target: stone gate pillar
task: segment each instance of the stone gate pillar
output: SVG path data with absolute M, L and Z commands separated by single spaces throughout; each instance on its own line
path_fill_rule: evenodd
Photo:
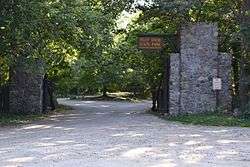
M 42 90 L 44 73 L 43 64 L 40 60 L 34 59 L 36 60 L 29 60 L 28 63 L 26 58 L 19 58 L 17 62 L 12 68 L 10 71 L 10 92 L 9 96 L 10 102 L 9 107 L 10 105 L 9 112 L 12 113 L 20 113 L 29 114 L 42 113 L 42 102 L 43 88 Z
M 218 107 L 229 110 L 231 109 L 230 79 L 231 65 L 231 56 L 225 53 L 218 53 L 218 28 L 217 24 L 198 23 L 183 27 L 181 30 L 181 40 L 180 53 L 174 54 L 171 55 L 170 94 L 170 114 L 173 115 L 189 113 L 199 113 L 213 111 Z M 213 89 L 213 78 L 218 78 L 218 77 L 222 79 L 222 89 L 217 93 Z

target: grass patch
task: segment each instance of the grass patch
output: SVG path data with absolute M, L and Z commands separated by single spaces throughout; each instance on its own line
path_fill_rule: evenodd
M 45 115 L 39 114 L 35 115 L 31 114 L 33 115 L 24 115 L 20 114 L 16 115 L 12 114 L 2 114 L 0 117 L 0 126 L 18 126 L 16 125 L 26 124 L 36 120 L 40 120 L 45 118 Z
M 59 105 L 59 107 L 54 111 L 48 112 L 50 113 L 42 114 L 32 114 L 28 115 L 18 114 L 1 114 L 0 117 L 0 126 L 16 126 L 30 123 L 34 121 L 42 120 L 49 117 L 49 116 L 60 113 L 65 113 L 72 109 L 71 108 L 67 106 Z
M 179 122 L 185 124 L 199 125 L 208 126 L 219 126 L 238 127 L 250 127 L 250 119 L 248 118 L 238 118 L 220 113 L 208 113 L 189 115 L 182 115 L 174 117 L 164 116 L 162 114 L 156 113 L 152 113 L 166 120 L 170 121 Z
M 214 113 L 210 114 L 202 114 L 188 115 L 184 115 L 175 117 L 171 117 L 167 118 L 167 120 L 181 122 L 181 123 L 197 125 L 217 126 L 233 126 L 246 127 L 250 127 L 250 119 L 239 118 L 235 118 L 235 117 L 217 113 Z

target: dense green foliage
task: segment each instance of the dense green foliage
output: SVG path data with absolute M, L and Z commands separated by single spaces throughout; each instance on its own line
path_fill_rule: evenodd
M 102 93 L 104 96 L 108 92 L 125 91 L 132 92 L 136 95 L 147 95 L 161 85 L 164 60 L 174 50 L 174 46 L 166 48 L 163 55 L 153 52 L 143 52 L 137 49 L 136 45 L 138 34 L 146 32 L 151 33 L 157 33 L 171 35 L 177 34 L 180 26 L 189 22 L 218 22 L 220 33 L 220 51 L 233 53 L 233 64 L 234 94 L 239 96 L 240 79 L 245 77 L 239 75 L 249 73 L 244 67 L 249 66 L 249 49 L 242 48 L 242 44 L 249 43 L 249 25 L 242 21 L 244 16 L 242 10 L 243 1 L 225 0 L 211 0 L 207 1 L 197 0 L 150 0 L 143 5 L 136 5 L 133 0 L 25 0 L 0 0 L 0 79 L 1 83 L 8 81 L 8 71 L 10 66 L 16 61 L 18 57 L 23 56 L 28 59 L 38 58 L 42 59 L 45 65 L 46 71 L 51 79 L 56 82 L 57 93 L 62 96 L 75 95 L 81 95 Z M 125 10 L 134 13 L 133 21 L 125 28 L 120 28 L 117 24 L 117 20 L 122 21 L 121 15 Z M 243 93 L 248 94 L 249 83 L 244 85 Z M 242 81 L 246 83 L 248 79 Z M 243 66 L 245 73 L 242 72 Z

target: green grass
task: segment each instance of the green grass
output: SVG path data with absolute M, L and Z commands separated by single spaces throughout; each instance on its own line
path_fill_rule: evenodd
M 50 116 L 54 114 L 60 113 L 64 113 L 70 110 L 72 108 L 68 108 L 70 107 L 60 105 L 55 111 L 47 113 L 48 114 L 33 114 L 29 115 L 15 114 L 4 114 L 0 115 L 0 127 L 3 126 L 16 126 L 25 124 L 30 123 L 34 121 L 42 120 L 49 117 Z
M 26 124 L 36 120 L 40 120 L 46 118 L 46 116 L 41 114 L 33 115 L 23 115 L 19 114 L 21 115 L 7 114 L 2 114 L 0 117 L 0 126 L 14 126 L 24 124 Z
M 165 119 L 165 120 L 183 123 L 184 124 L 200 125 L 207 126 L 217 126 L 242 127 L 250 127 L 250 118 L 238 118 L 220 113 L 211 113 L 207 114 L 203 114 L 187 115 L 182 115 L 174 117 L 171 117 L 163 116 L 159 114 L 156 114 L 160 117 Z

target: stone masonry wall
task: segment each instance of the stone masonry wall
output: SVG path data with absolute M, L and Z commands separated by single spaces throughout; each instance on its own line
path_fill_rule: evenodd
M 180 74 L 180 61 L 181 63 L 180 55 L 179 53 L 175 53 L 170 55 L 170 65 L 171 63 L 170 70 L 170 74 L 171 72 L 169 83 L 170 84 L 169 89 L 170 89 L 169 92 L 170 93 L 169 97 L 169 111 L 171 115 L 175 115 L 179 114 L 180 110 Z
M 180 54 L 175 54 L 171 55 L 170 99 L 170 106 L 169 110 L 171 115 L 174 115 L 188 113 L 199 113 L 208 111 L 212 111 L 216 109 L 216 93 L 213 89 L 213 78 L 215 78 L 219 75 L 222 79 L 223 84 L 222 88 L 224 89 L 219 92 L 219 98 L 220 106 L 229 109 L 231 108 L 230 82 L 231 58 L 227 54 L 218 54 L 218 31 L 217 24 L 197 23 L 198 24 L 189 25 L 182 28 L 181 33 L 181 47 Z
M 17 63 L 14 67 L 12 67 L 10 74 L 10 113 L 25 113 L 23 114 L 41 113 L 42 111 L 42 95 L 43 75 L 44 77 L 43 70 L 43 66 L 41 62 L 37 60 L 33 60 L 32 62 L 27 63 L 24 59 L 20 58 Z

